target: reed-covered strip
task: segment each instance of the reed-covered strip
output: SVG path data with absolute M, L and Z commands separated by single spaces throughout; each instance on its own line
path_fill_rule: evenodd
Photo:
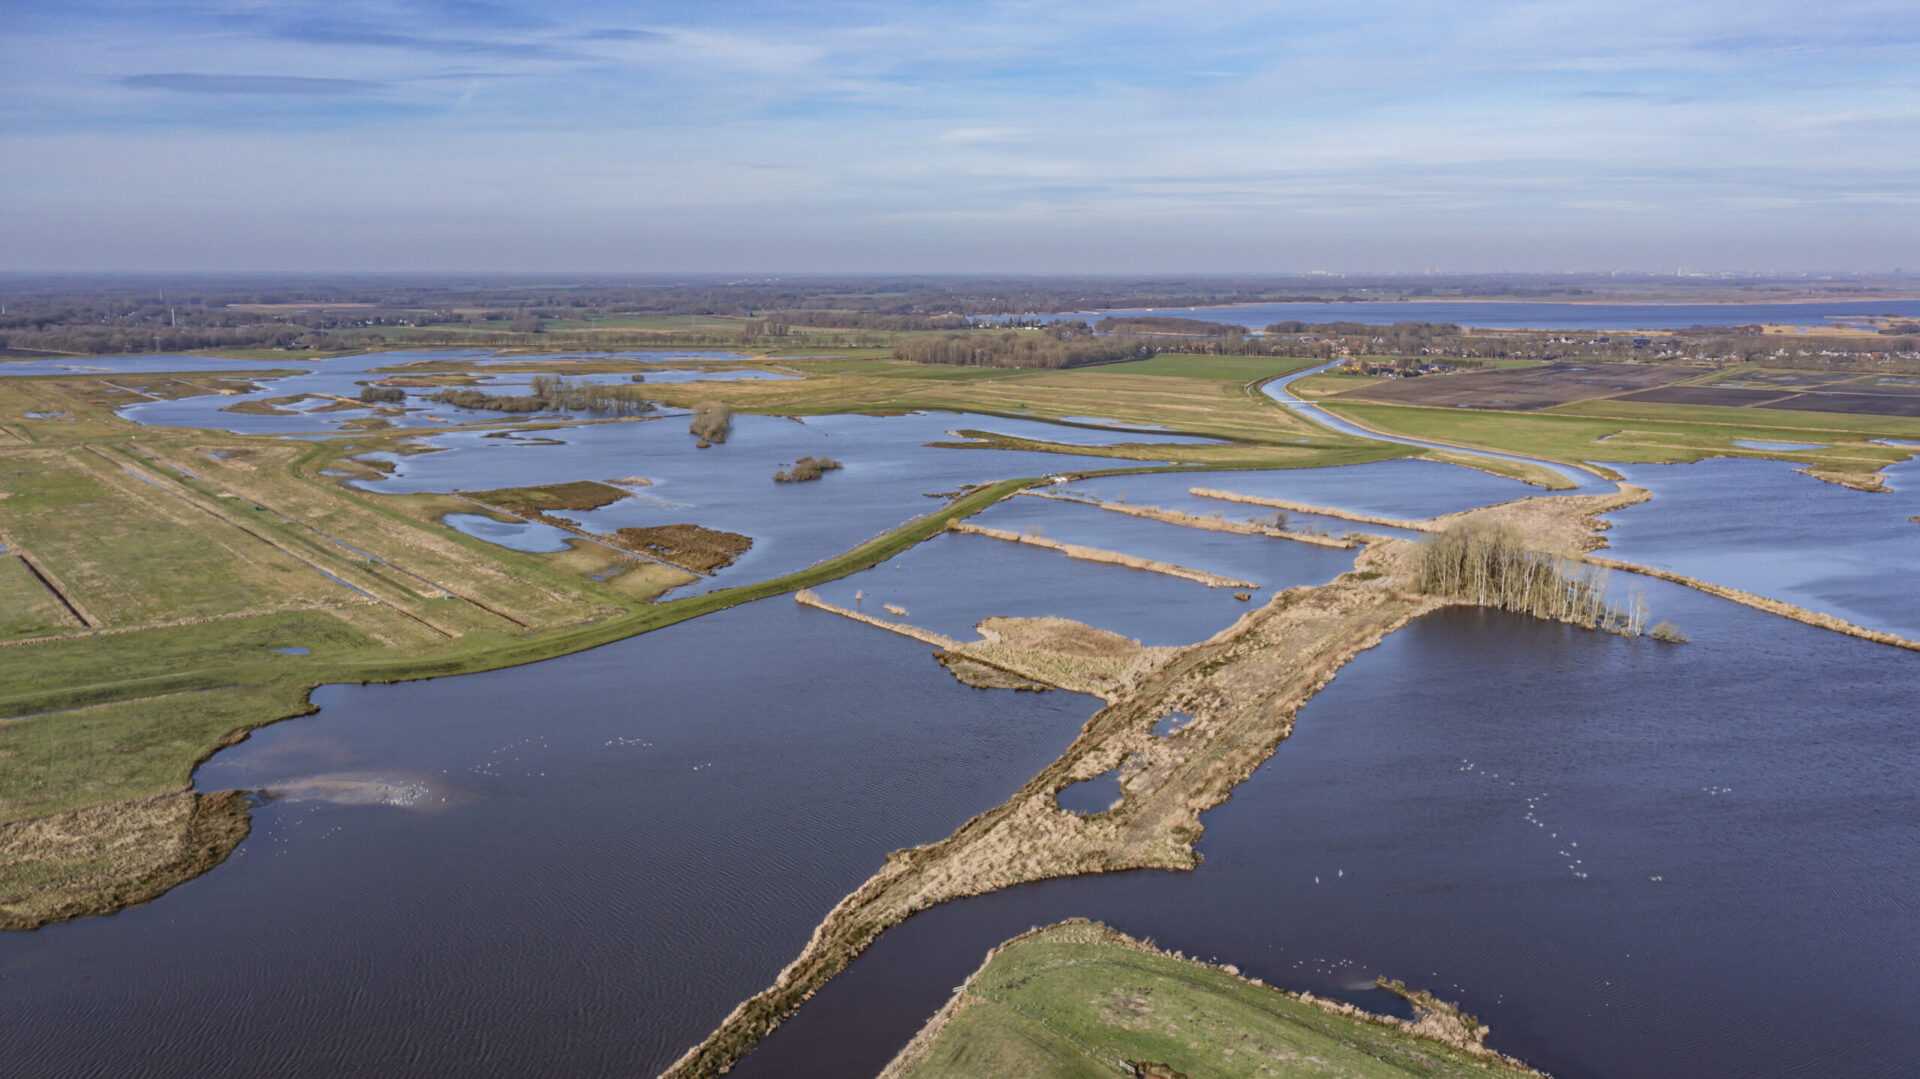
M 956 521 L 949 527 L 952 531 L 1034 546 L 1056 551 L 1070 558 L 1124 566 L 1197 582 L 1212 588 L 1227 587 L 1245 589 L 1257 588 L 1258 584 L 1169 563 L 1080 545 L 1064 543 L 1035 534 L 1024 534 L 981 526 L 968 521 Z
M 1427 522 L 1370 515 L 1334 508 L 1321 507 L 1287 500 L 1248 495 L 1229 491 L 1194 486 L 1187 492 L 1193 496 L 1273 508 L 1287 511 L 1334 517 L 1346 520 L 1416 531 L 1429 531 L 1433 526 Z
M 1254 522 L 1231 521 L 1219 516 L 1203 516 L 1155 507 L 1148 507 L 1028 490 L 1021 493 L 1029 496 L 1080 503 L 1108 511 L 1203 530 L 1228 532 L 1245 535 L 1259 535 L 1342 549 L 1351 549 L 1361 545 L 1350 537 L 1334 537 L 1288 530 Z
M 923 642 L 944 650 L 953 651 L 961 647 L 960 643 L 939 633 L 902 622 L 891 622 L 831 603 L 821 598 L 811 588 L 801 588 L 794 594 L 797 603 L 829 612 Z

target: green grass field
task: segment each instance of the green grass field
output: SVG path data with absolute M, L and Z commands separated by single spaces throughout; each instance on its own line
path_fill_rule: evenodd
M 1501 1061 L 1412 1035 L 1403 1028 L 1336 1012 L 1216 968 L 1157 952 L 1095 923 L 1066 923 L 1009 942 L 967 982 L 951 1020 L 933 1036 L 917 1059 L 903 1056 L 887 1079 L 999 1079 L 1010 1075 L 1040 1079 L 1104 1079 L 1131 1074 L 1125 1064 L 1159 1064 L 1196 1079 L 1282 1079 L 1289 1077 L 1368 1079 L 1537 1074 Z
M 1680 406 L 1608 400 L 1582 402 L 1534 412 L 1509 412 L 1321 401 L 1321 406 L 1347 419 L 1386 432 L 1563 461 L 1581 460 L 1651 463 L 1692 461 L 1711 456 L 1788 459 L 1833 472 L 1866 475 L 1911 456 L 1912 449 L 1873 443 L 1872 438 L 1920 438 L 1920 420 L 1700 406 Z M 1735 439 L 1820 444 L 1826 448 L 1806 450 L 1757 449 L 1735 445 Z
M 1150 359 L 1105 365 L 1085 369 L 1091 373 L 1122 375 L 1138 375 L 1231 381 L 1243 383 L 1289 373 L 1315 365 L 1321 361 L 1285 357 L 1227 356 L 1163 353 Z

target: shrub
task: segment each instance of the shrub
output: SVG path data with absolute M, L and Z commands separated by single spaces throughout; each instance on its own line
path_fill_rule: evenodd
M 824 457 L 816 458 L 809 456 L 802 456 L 796 460 L 790 470 L 776 472 L 772 478 L 778 482 L 804 482 L 818 479 L 827 471 L 842 469 L 843 465 L 835 459 Z

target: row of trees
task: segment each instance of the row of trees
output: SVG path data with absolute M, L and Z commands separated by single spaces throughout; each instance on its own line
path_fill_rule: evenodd
M 1032 333 L 975 331 L 971 333 L 912 338 L 895 346 L 894 358 L 918 363 L 984 367 L 1053 369 L 1148 358 L 1161 351 L 1155 343 L 1131 337 L 1095 338 L 1067 338 Z
M 467 409 L 519 413 L 550 411 L 591 411 L 624 416 L 652 411 L 657 407 L 643 396 L 644 387 L 632 385 L 608 385 L 543 374 L 533 376 L 527 395 L 494 394 L 472 387 L 450 387 L 431 394 L 430 400 Z M 368 399 L 364 390 L 361 399 Z

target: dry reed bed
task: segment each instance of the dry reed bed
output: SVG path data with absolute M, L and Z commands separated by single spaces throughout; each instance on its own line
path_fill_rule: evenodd
M 1122 696 L 1092 717 L 1066 752 L 1002 805 L 972 818 L 943 841 L 890 854 L 883 869 L 830 910 L 800 954 L 767 989 L 739 1005 L 717 1030 L 663 1073 L 672 1079 L 719 1074 L 849 963 L 884 929 L 942 902 L 1046 878 L 1138 868 L 1192 869 L 1202 811 L 1222 802 L 1290 733 L 1295 712 L 1353 657 L 1407 622 L 1449 601 L 1411 593 L 1402 565 L 1412 545 L 1386 540 L 1361 552 L 1358 571 L 1321 587 L 1288 589 L 1206 642 L 1170 652 L 1136 675 Z M 1120 767 L 1124 801 L 1108 813 L 1084 817 L 1058 808 L 1056 791 Z M 1172 705 L 1196 713 L 1175 739 L 1156 738 L 1151 725 Z
M 150 798 L 136 803 L 106 805 L 0 826 L 0 930 L 27 929 L 145 902 L 218 864 L 248 833 L 250 825 L 244 796 L 236 790 L 205 794 L 187 791 Z
M 1041 536 L 985 527 L 966 521 L 956 521 L 948 526 L 951 531 L 1033 546 L 1059 552 L 1070 558 L 1094 562 L 1119 565 L 1201 583 L 1211 588 L 1226 587 L 1244 589 L 1258 588 L 1258 583 L 1235 579 L 1162 561 L 1152 560 L 1097 548 L 1065 543 Z
M 1245 535 L 1259 535 L 1342 549 L 1350 549 L 1360 545 L 1357 541 L 1286 530 L 1245 522 L 1230 521 L 1220 517 L 1207 517 L 1153 507 L 1144 507 L 1030 490 L 1019 492 L 1026 496 L 1078 503 L 1117 513 L 1144 518 L 1196 529 L 1227 532 Z

